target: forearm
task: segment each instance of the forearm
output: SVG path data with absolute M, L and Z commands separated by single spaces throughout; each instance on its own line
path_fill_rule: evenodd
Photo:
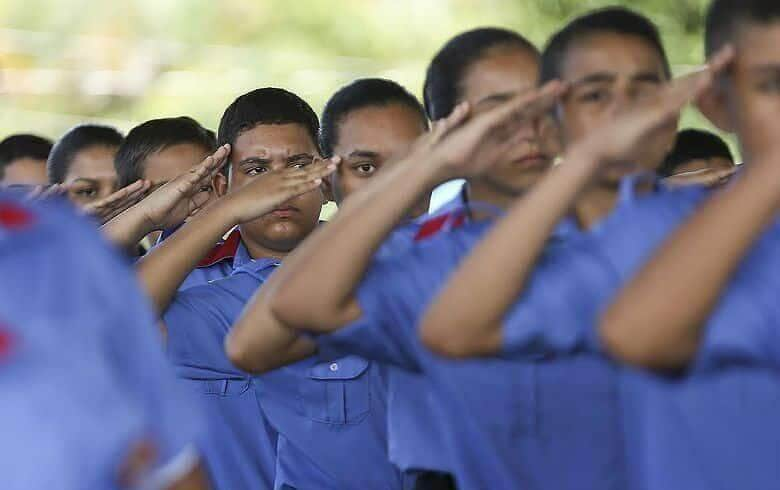
M 769 165 L 752 167 L 732 186 L 715 195 L 682 227 L 677 231 L 624 289 L 603 316 L 600 323 L 600 335 L 608 351 L 624 362 L 654 369 L 683 369 L 696 355 L 704 326 L 722 294 L 724 288 L 744 257 L 766 227 L 775 219 L 780 193 L 780 179 L 772 166 L 778 162 L 764 162 Z
M 106 238 L 122 250 L 132 250 L 146 236 L 156 230 L 138 206 L 134 206 L 119 215 L 101 227 L 101 230 Z
M 175 233 L 138 262 L 137 271 L 142 284 L 160 314 L 165 311 L 176 293 L 179 286 L 226 232 L 235 225 L 227 206 L 222 205 L 222 201 L 195 216 Z
M 524 197 L 511 207 L 508 213 L 475 248 L 452 276 L 424 317 L 420 329 L 423 342 L 432 350 L 451 357 L 465 357 L 495 354 L 502 344 L 502 318 L 521 294 L 523 288 L 548 240 L 561 219 L 569 213 L 577 198 L 590 182 L 598 165 L 597 159 L 588 157 L 588 151 L 576 151 L 559 166 L 554 168 Z M 478 301 L 473 300 L 475 292 L 482 292 Z
M 272 311 L 283 323 L 291 327 L 319 331 L 332 331 L 358 318 L 361 312 L 354 298 L 354 293 L 379 246 L 419 200 L 435 184 L 436 164 L 428 161 L 413 161 L 413 156 L 390 167 L 359 192 L 351 197 L 340 210 L 335 219 L 317 231 L 288 258 L 278 272 L 278 291 L 270 298 Z

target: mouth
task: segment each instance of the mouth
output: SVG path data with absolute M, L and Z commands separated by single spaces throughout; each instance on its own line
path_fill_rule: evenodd
M 545 167 L 549 165 L 551 160 L 548 156 L 542 153 L 531 153 L 523 156 L 516 159 L 511 162 L 512 165 L 527 169 L 537 168 L 541 167 Z
M 301 212 L 298 208 L 291 206 L 284 206 L 276 209 L 271 212 L 271 215 L 277 218 L 289 218 Z

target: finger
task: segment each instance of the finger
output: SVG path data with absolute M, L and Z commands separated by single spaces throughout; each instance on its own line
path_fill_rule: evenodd
M 715 53 L 709 61 L 708 68 L 715 77 L 728 68 L 734 60 L 736 56 L 736 51 L 732 45 L 728 44 Z

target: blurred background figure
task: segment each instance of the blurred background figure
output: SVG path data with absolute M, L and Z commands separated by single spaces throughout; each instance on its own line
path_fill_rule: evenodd
M 53 143 L 47 139 L 33 134 L 14 134 L 0 141 L 0 183 L 5 186 L 42 186 L 47 184 L 46 162 L 51 151 Z
M 717 135 L 711 132 L 695 129 L 686 129 L 678 133 L 677 139 L 674 147 L 659 170 L 659 174 L 664 178 L 667 184 L 674 187 L 692 185 L 716 186 L 727 182 L 737 169 L 733 156 L 726 142 Z

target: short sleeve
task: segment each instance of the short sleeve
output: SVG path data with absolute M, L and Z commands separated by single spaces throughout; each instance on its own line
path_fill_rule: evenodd
M 514 359 L 532 358 L 542 356 L 566 354 L 585 350 L 594 351 L 599 350 L 596 331 L 596 321 L 600 312 L 617 288 L 617 279 L 610 265 L 583 240 L 576 244 L 557 245 L 550 247 L 540 260 L 524 292 L 505 317 L 503 327 L 503 357 Z
M 705 327 L 699 350 L 692 369 L 697 370 L 709 370 L 731 364 L 767 365 L 776 368 L 780 367 L 780 348 L 777 330 L 780 308 L 777 299 L 777 292 L 780 287 L 780 262 L 777 258 L 778 242 L 778 233 L 769 232 L 757 245 L 745 259 L 730 282 Z
M 322 354 L 328 356 L 358 355 L 367 359 L 392 364 L 410 370 L 420 370 L 420 347 L 417 332 L 417 326 L 428 305 L 473 242 L 470 236 L 467 241 L 461 233 L 450 236 L 442 236 L 413 246 L 404 253 L 376 261 L 371 266 L 356 292 L 356 299 L 361 309 L 361 317 L 335 333 L 318 337 L 317 342 Z
M 223 379 L 227 377 L 242 377 L 246 376 L 231 364 L 224 351 L 224 340 L 233 323 L 243 309 L 245 302 L 259 285 L 258 280 L 248 274 L 238 274 L 203 286 L 198 286 L 179 292 L 163 316 L 163 320 L 167 329 L 167 349 L 169 358 L 179 376 L 190 379 Z M 242 300 L 230 291 L 236 289 L 246 290 L 246 298 Z
M 389 258 L 374 262 L 356 292 L 356 298 L 361 310 L 361 316 L 357 320 L 332 333 L 315 337 L 320 355 L 329 358 L 335 358 L 351 355 L 357 355 L 366 359 L 394 365 L 408 369 L 419 369 L 413 344 L 416 339 L 414 332 L 416 313 L 413 306 L 403 304 L 408 298 L 407 288 L 409 278 L 403 272 L 402 264 L 395 263 L 395 259 Z

